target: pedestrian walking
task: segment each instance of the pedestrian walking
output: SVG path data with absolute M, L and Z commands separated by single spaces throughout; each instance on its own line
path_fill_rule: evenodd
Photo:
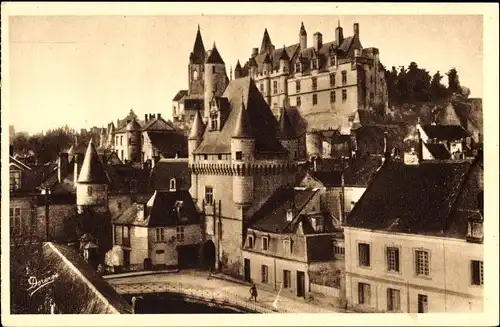
M 256 285 L 254 284 L 253 283 L 250 289 L 250 302 L 253 298 L 255 302 L 256 300 L 257 302 L 257 294 L 258 296 Z

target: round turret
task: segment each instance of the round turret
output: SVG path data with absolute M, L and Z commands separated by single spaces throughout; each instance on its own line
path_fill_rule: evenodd
M 83 207 L 92 207 L 98 211 L 107 211 L 107 190 L 109 181 L 107 175 L 95 149 L 94 145 L 90 142 L 85 155 L 80 172 L 78 176 L 76 188 L 77 193 L 77 197 L 76 201 L 79 212 L 83 211 Z
M 238 114 L 234 130 L 232 134 L 231 145 L 231 161 L 236 166 L 239 173 L 233 176 L 233 200 L 236 204 L 243 205 L 251 204 L 253 199 L 253 187 L 254 183 L 252 175 L 248 173 L 248 167 L 254 162 L 255 140 L 254 135 L 246 109 L 243 97 L 242 98 L 242 102 Z M 233 110 L 238 110 L 238 108 L 233 108 Z
M 127 135 L 128 159 L 133 162 L 139 162 L 141 158 L 141 127 L 135 119 L 130 122 L 126 125 Z

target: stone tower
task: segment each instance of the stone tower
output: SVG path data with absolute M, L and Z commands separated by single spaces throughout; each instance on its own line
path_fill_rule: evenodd
M 95 263 L 103 262 L 104 258 L 104 253 L 110 249 L 112 245 L 112 240 L 111 219 L 108 208 L 108 188 L 109 180 L 95 148 L 91 141 L 88 146 L 76 184 L 77 201 L 77 235 L 80 240 L 80 249 L 88 254 L 85 256 Z M 91 238 L 92 242 L 84 239 Z M 96 243 L 92 244 L 95 239 Z
M 225 90 L 228 84 L 229 80 L 226 71 L 225 64 L 221 56 L 216 47 L 215 43 L 214 41 L 213 47 L 208 56 L 205 62 L 204 85 L 204 118 L 208 119 L 210 108 L 210 102 L 214 96 L 221 96 Z
M 138 122 L 134 119 L 127 124 L 126 128 L 126 132 L 128 152 L 128 159 L 132 162 L 139 162 L 141 159 L 141 127 Z
M 233 200 L 236 205 L 245 206 L 251 204 L 253 199 L 253 177 L 250 173 L 248 168 L 251 167 L 254 161 L 255 140 L 246 110 L 243 97 L 242 98 L 241 109 L 237 117 L 236 123 L 231 138 L 231 153 L 233 162 L 238 165 L 237 173 L 233 175 Z
M 285 46 L 283 46 L 283 49 L 281 54 L 279 58 L 279 85 L 281 86 L 282 90 L 280 90 L 281 95 L 280 98 L 280 103 L 283 104 L 284 109 L 287 103 L 288 87 L 288 83 L 287 83 L 289 72 L 290 58 L 288 54 Z
M 204 92 L 204 77 L 206 53 L 201 34 L 200 27 L 198 24 L 198 28 L 192 52 L 190 54 L 188 70 L 189 74 L 188 78 L 189 82 L 189 94 L 202 96 Z
M 107 210 L 108 185 L 109 181 L 106 173 L 95 148 L 92 142 L 90 142 L 87 149 L 77 181 L 76 189 L 77 199 L 76 198 L 78 212 L 82 213 L 86 207 L 98 212 L 106 212 Z

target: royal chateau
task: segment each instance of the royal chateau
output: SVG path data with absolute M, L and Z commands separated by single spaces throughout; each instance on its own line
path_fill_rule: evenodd
M 300 27 L 296 44 L 276 47 L 271 40 L 270 34 L 265 29 L 260 49 L 254 47 L 250 57 L 243 66 L 238 60 L 234 70 L 235 80 L 250 76 L 277 119 L 284 107 L 296 107 L 307 122 L 307 133 L 308 153 L 314 153 L 315 144 L 322 142 L 320 132 L 329 131 L 338 131 L 344 134 L 350 134 L 354 117 L 360 117 L 360 111 L 384 114 L 388 104 L 388 96 L 384 73 L 384 68 L 379 59 L 379 50 L 375 48 L 364 48 L 361 44 L 359 23 L 353 23 L 353 36 L 344 36 L 344 30 L 340 25 L 328 34 L 334 39 L 329 42 L 323 42 L 323 34 L 319 32 L 313 33 L 312 44 L 308 44 L 308 35 L 303 22 Z M 208 120 L 209 100 L 212 95 L 220 96 L 225 89 L 229 80 L 226 74 L 225 64 L 215 46 L 206 53 L 200 31 L 198 30 L 189 65 L 189 89 L 179 91 L 173 100 L 173 109 L 174 123 L 188 130 L 192 123 L 197 109 L 204 108 L 204 118 Z

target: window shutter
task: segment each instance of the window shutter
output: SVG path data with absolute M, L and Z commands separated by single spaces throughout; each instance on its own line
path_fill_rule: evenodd
M 399 271 L 399 250 L 397 249 L 394 250 L 395 256 L 395 265 L 396 271 L 400 272 Z

